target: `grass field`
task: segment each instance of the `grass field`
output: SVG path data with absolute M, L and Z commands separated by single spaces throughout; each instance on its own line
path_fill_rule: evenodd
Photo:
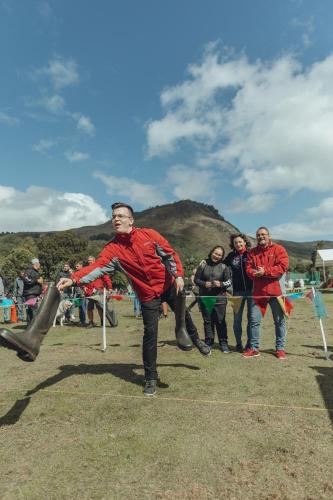
M 108 331 L 108 348 L 106 354 L 100 351 L 101 329 L 85 330 L 76 327 L 52 328 L 35 363 L 22 363 L 11 351 L 0 349 L 1 376 L 0 389 L 0 407 L 1 499 L 239 499 L 333 499 L 332 465 L 333 459 L 332 431 L 333 419 L 333 357 L 328 361 L 324 360 L 318 319 L 314 318 L 312 307 L 301 298 L 295 304 L 295 311 L 288 325 L 287 360 L 279 361 L 273 355 L 274 342 L 271 313 L 265 318 L 262 331 L 262 357 L 244 360 L 238 353 L 223 354 L 215 348 L 210 358 L 204 358 L 196 351 L 182 352 L 175 346 L 173 317 L 160 321 L 158 360 L 161 385 L 155 398 L 144 398 L 142 394 L 143 373 L 141 357 L 142 323 L 133 317 L 131 303 L 125 300 L 117 304 L 120 326 Z M 329 347 L 333 350 L 331 318 L 324 321 Z M 328 312 L 333 317 L 333 296 L 324 296 Z M 196 309 L 193 316 L 202 333 L 201 317 Z M 230 344 L 234 346 L 229 309 L 228 320 Z

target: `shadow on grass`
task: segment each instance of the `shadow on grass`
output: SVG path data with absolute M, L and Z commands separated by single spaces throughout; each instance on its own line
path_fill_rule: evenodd
M 302 345 L 302 347 L 310 348 L 315 349 L 322 350 L 320 351 L 324 352 L 324 349 L 323 344 L 313 345 L 314 344 L 310 345 L 306 344 L 308 345 Z M 328 350 L 330 350 L 329 346 L 328 345 Z
M 321 367 L 323 366 L 318 367 L 314 366 L 312 369 L 317 371 L 316 379 L 319 387 L 331 420 L 332 425 L 333 427 L 333 367 Z
M 89 374 L 93 375 L 110 374 L 127 382 L 142 386 L 144 383 L 144 376 L 134 372 L 138 369 L 143 369 L 143 365 L 119 363 L 120 364 L 106 364 L 90 365 L 86 364 L 74 365 L 64 365 L 59 367 L 60 372 L 45 380 L 32 389 L 27 391 L 24 398 L 16 401 L 10 410 L 4 416 L 0 417 L 0 427 L 4 426 L 13 425 L 18 422 L 31 400 L 31 396 L 41 390 L 46 389 L 72 376 Z M 171 364 L 159 364 L 158 367 L 186 368 L 192 370 L 200 370 L 197 366 L 180 363 L 175 363 Z M 169 386 L 159 381 L 157 385 L 161 388 L 166 388 Z

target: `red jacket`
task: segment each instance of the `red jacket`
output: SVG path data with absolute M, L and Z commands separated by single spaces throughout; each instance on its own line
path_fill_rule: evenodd
M 85 294 L 86 297 L 89 297 L 94 294 L 95 290 L 102 292 L 105 287 L 108 291 L 112 289 L 112 283 L 110 277 L 107 275 L 105 275 L 100 278 L 99 278 L 83 287 Z
M 176 252 L 172 249 L 167 240 L 156 231 L 152 229 L 134 227 L 129 234 L 117 234 L 104 248 L 94 263 L 73 274 L 71 278 L 81 285 L 87 284 L 108 273 L 112 273 L 116 270 L 124 272 L 131 282 L 133 288 L 141 302 L 146 302 L 158 297 L 172 285 L 176 276 L 183 276 L 183 270 L 181 262 Z
M 260 247 L 259 245 L 249 251 L 246 268 L 246 271 L 249 277 L 253 280 L 254 286 L 253 295 L 258 297 L 261 296 L 279 296 L 285 293 L 285 289 L 284 282 L 285 274 L 288 269 L 289 259 L 286 251 L 282 245 L 271 243 L 266 247 Z M 254 275 L 255 271 L 258 267 L 263 267 L 265 271 L 264 275 L 261 277 L 257 277 Z

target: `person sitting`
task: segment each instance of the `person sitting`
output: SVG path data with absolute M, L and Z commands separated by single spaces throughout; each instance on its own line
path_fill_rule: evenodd
M 195 284 L 199 286 L 199 296 L 204 298 L 200 300 L 201 306 L 201 313 L 204 321 L 205 343 L 212 347 L 214 344 L 214 326 L 216 328 L 220 349 L 225 353 L 230 352 L 228 344 L 227 327 L 225 318 L 227 301 L 226 294 L 227 289 L 231 286 L 231 276 L 229 268 L 223 263 L 224 249 L 220 244 L 212 248 L 204 262 L 198 266 L 194 279 Z M 216 297 L 215 303 L 212 308 L 210 303 L 205 298 Z

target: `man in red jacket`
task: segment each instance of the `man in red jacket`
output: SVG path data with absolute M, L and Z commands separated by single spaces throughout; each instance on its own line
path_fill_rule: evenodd
M 148 396 L 155 394 L 158 376 L 156 367 L 159 306 L 165 300 L 174 311 L 175 295 L 182 291 L 184 286 L 182 265 L 176 252 L 172 249 L 167 240 L 156 231 L 152 229 L 134 227 L 133 208 L 124 203 L 114 203 L 112 207 L 112 224 L 117 235 L 106 245 L 94 263 L 73 274 L 69 280 L 64 280 L 57 285 L 60 290 L 69 284 L 75 283 L 81 286 L 87 284 L 104 275 L 119 270 L 126 274 L 141 303 L 142 315 L 144 325 L 143 348 L 143 360 L 145 375 L 145 383 L 144 394 Z M 210 349 L 199 339 L 197 330 L 188 311 L 185 318 L 187 330 L 194 344 L 203 355 L 210 355 Z
M 260 356 L 259 348 L 260 328 L 261 321 L 269 304 L 271 308 L 275 326 L 276 344 L 276 355 L 278 359 L 285 360 L 285 349 L 286 327 L 284 313 L 277 298 L 285 294 L 285 274 L 288 269 L 288 265 L 289 261 L 287 252 L 281 245 L 273 243 L 270 237 L 269 230 L 265 227 L 259 227 L 256 233 L 257 242 L 257 246 L 249 252 L 246 269 L 248 276 L 253 280 L 254 286 L 253 292 L 254 302 L 251 312 L 251 339 L 250 341 L 251 347 L 242 355 L 247 358 Z

